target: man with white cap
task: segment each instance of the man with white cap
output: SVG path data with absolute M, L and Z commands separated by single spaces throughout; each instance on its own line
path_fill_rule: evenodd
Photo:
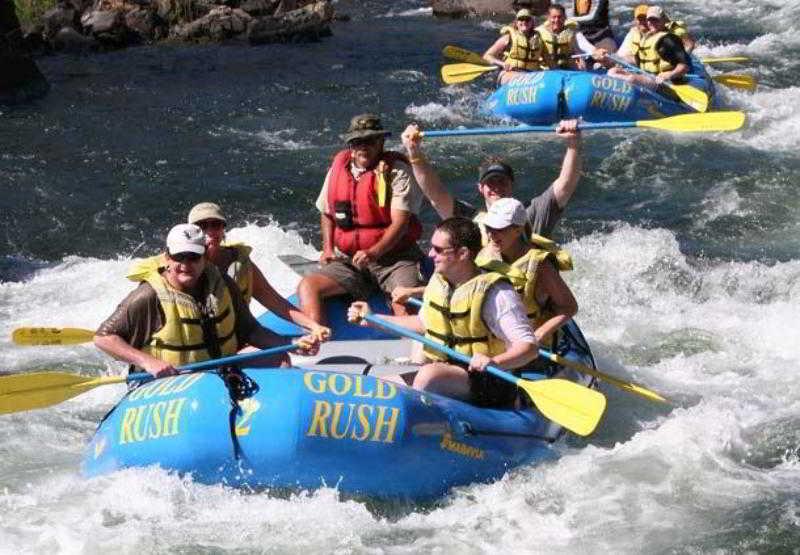
M 435 272 L 424 292 L 422 310 L 418 316 L 383 316 L 388 320 L 417 332 L 471 357 L 469 365 L 454 363 L 437 350 L 425 346 L 425 355 L 431 362 L 420 367 L 411 384 L 415 388 L 470 401 L 480 406 L 503 407 L 513 406 L 517 394 L 516 387 L 485 372 L 487 365 L 492 365 L 511 370 L 521 368 L 537 357 L 538 345 L 519 297 L 503 275 L 490 272 L 482 272 L 475 263 L 475 258 L 481 248 L 481 234 L 476 224 L 467 218 L 455 217 L 444 220 L 438 225 L 432 237 L 429 255 L 433 260 Z M 366 324 L 362 317 L 370 313 L 367 303 L 355 302 L 348 310 L 348 319 Z
M 646 13 L 647 31 L 642 38 L 635 56 L 638 67 L 650 75 L 632 73 L 620 68 L 613 68 L 609 70 L 609 74 L 623 79 L 631 83 L 651 87 L 659 87 L 666 82 L 680 83 L 690 70 L 691 64 L 689 57 L 680 38 L 666 29 L 668 21 L 662 8 L 658 6 L 648 6 Z
M 507 278 L 521 297 L 538 342 L 550 348 L 554 345 L 555 332 L 577 313 L 578 307 L 574 296 L 557 270 L 572 270 L 572 264 L 569 254 L 559 248 L 554 242 L 535 234 L 528 236 L 526 232 L 528 221 L 526 210 L 518 200 L 511 198 L 502 198 L 493 203 L 484 220 L 484 224 L 490 240 L 475 262 L 484 270 L 499 273 Z
M 172 227 L 166 239 L 165 267 L 156 267 L 141 277 L 141 284 L 125 298 L 110 317 L 98 327 L 94 340 L 96 346 L 112 356 L 144 370 L 156 377 L 174 375 L 179 366 L 234 354 L 245 345 L 266 348 L 281 344 L 283 339 L 260 326 L 248 309 L 235 282 L 219 272 L 215 265 L 205 263 L 205 237 L 203 231 L 195 224 L 180 224 Z M 283 355 L 259 360 L 257 364 L 266 366 L 289 365 L 288 357 Z M 313 349 L 319 342 L 313 337 L 305 336 L 298 342 Z

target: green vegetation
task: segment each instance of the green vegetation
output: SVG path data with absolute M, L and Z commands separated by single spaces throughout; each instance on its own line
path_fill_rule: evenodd
M 21 24 L 23 28 L 31 26 L 35 22 L 39 20 L 42 15 L 56 4 L 56 0 L 14 0 L 16 7 L 16 12 Z

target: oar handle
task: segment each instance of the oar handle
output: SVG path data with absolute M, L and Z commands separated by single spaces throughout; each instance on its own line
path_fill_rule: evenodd
M 427 346 L 440 351 L 453 359 L 463 363 L 469 363 L 472 358 L 442 344 L 395 324 L 378 317 L 370 314 L 363 317 L 364 320 L 393 332 L 401 336 L 418 341 Z M 490 365 L 485 370 L 499 378 L 515 384 L 521 380 L 517 377 L 494 366 Z
M 265 356 L 283 353 L 292 351 L 298 348 L 297 344 L 291 343 L 282 346 L 229 356 L 211 360 L 194 363 L 182 366 L 176 369 L 182 374 L 211 369 L 226 365 L 245 362 Z M 155 379 L 152 375 L 146 372 L 130 374 L 127 378 L 128 383 L 138 383 L 145 382 Z

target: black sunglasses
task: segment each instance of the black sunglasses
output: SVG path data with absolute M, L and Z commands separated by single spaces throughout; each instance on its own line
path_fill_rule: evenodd
M 456 250 L 456 247 L 443 247 L 435 245 L 431 245 L 431 249 L 437 254 L 440 255 L 451 250 L 454 251 Z
M 191 262 L 195 262 L 200 260 L 203 255 L 197 253 L 191 252 L 180 252 L 182 253 L 171 254 L 170 258 L 180 263 Z
M 651 22 L 660 22 L 661 20 L 661 18 L 657 17 L 648 17 L 647 16 L 646 21 Z
M 377 144 L 378 138 L 373 137 L 369 138 L 358 138 L 350 140 L 347 144 L 352 148 L 356 148 L 366 146 L 371 146 Z
M 197 226 L 204 230 L 207 229 L 217 229 L 221 228 L 225 226 L 225 222 L 220 220 L 216 220 L 212 219 L 213 220 L 205 220 L 196 222 Z

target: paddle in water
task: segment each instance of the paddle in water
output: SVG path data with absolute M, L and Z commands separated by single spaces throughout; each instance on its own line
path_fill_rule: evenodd
M 100 386 L 123 383 L 150 381 L 154 377 L 147 373 L 138 373 L 125 376 L 92 377 L 62 372 L 39 372 L 0 376 L 0 414 L 12 413 L 48 407 L 62 402 Z M 233 364 L 238 364 L 265 356 L 288 352 L 300 348 L 296 343 L 282 346 L 224 357 L 217 359 L 190 364 L 177 368 L 181 374 L 212 369 Z

